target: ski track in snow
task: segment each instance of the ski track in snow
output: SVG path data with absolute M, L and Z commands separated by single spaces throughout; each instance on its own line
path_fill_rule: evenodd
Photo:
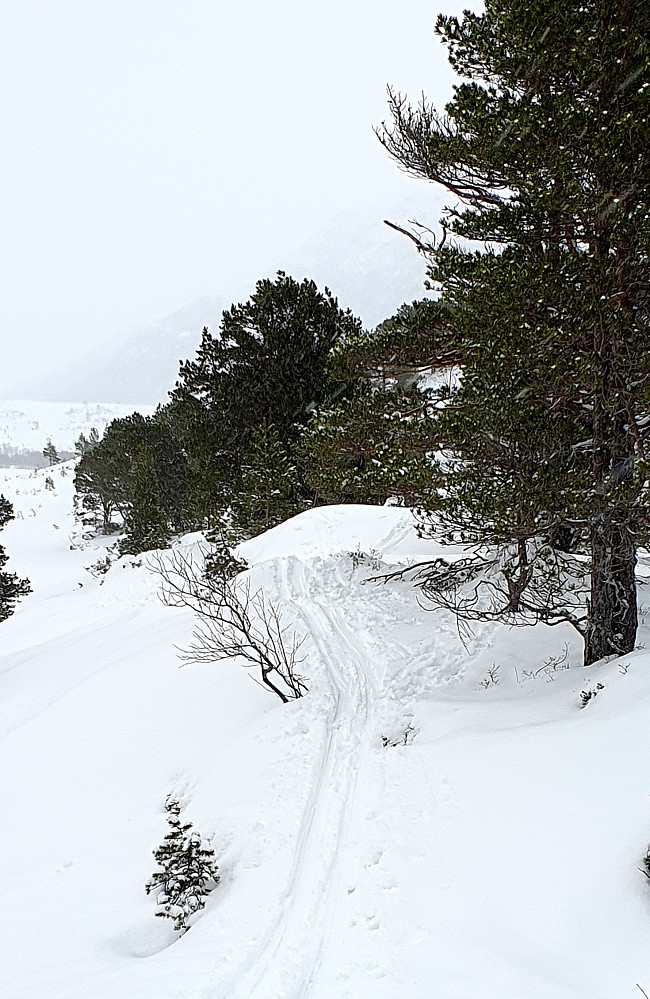
M 280 913 L 256 949 L 218 995 L 235 999 L 303 999 L 310 994 L 335 916 L 336 902 L 342 891 L 340 868 L 353 806 L 358 774 L 367 751 L 379 738 L 374 711 L 378 690 L 378 678 L 367 673 L 368 653 L 364 632 L 355 631 L 347 621 L 346 607 L 359 589 L 359 579 L 351 579 L 351 564 L 345 559 L 310 560 L 310 564 L 291 557 L 275 561 L 275 591 L 285 607 L 289 606 L 308 635 L 311 684 L 310 694 L 322 702 L 327 725 L 320 754 L 313 764 L 311 789 L 301 820 L 292 872 L 284 893 Z

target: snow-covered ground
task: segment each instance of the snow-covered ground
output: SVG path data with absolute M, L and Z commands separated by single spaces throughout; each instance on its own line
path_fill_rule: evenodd
M 18 451 L 25 450 L 41 452 L 50 438 L 59 451 L 74 451 L 75 442 L 82 431 L 87 437 L 91 428 L 95 427 L 101 436 L 107 424 L 114 419 L 130 415 L 135 409 L 144 414 L 150 414 L 155 407 L 100 403 L 38 402 L 31 401 L 0 401 L 0 450 L 9 448 Z
M 264 691 L 236 661 L 180 668 L 175 646 L 187 645 L 193 624 L 190 612 L 164 606 L 157 597 L 158 579 L 143 559 L 123 558 L 101 577 L 86 570 L 105 553 L 100 540 L 80 547 L 71 511 L 72 467 L 66 464 L 38 472 L 0 470 L 0 489 L 14 504 L 17 517 L 0 535 L 10 557 L 8 569 L 30 577 L 34 591 L 1 627 L 0 680 L 1 797 L 0 858 L 3 911 L 2 994 L 12 999 L 520 999 L 631 999 L 650 989 L 650 884 L 638 870 L 650 838 L 650 654 L 642 650 L 604 666 L 581 669 L 579 643 L 568 628 L 517 630 L 482 624 L 463 642 L 449 613 L 422 608 L 408 583 L 364 583 L 375 567 L 420 560 L 440 551 L 435 542 L 417 539 L 408 511 L 387 507 L 330 507 L 308 512 L 241 546 L 253 584 L 281 605 L 285 619 L 304 639 L 309 696 L 285 706 Z M 143 889 L 156 864 L 151 854 L 166 832 L 164 801 L 169 792 L 181 799 L 184 815 L 213 845 L 222 878 L 188 933 L 177 939 L 168 920 L 154 919 L 155 901 Z M 581 709 L 581 691 L 603 687 Z M 650 599 L 642 586 L 643 617 Z

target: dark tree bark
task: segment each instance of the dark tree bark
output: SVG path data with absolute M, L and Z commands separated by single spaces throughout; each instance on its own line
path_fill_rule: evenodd
M 631 652 L 635 646 L 637 626 L 637 608 L 635 574 L 636 557 L 634 536 L 628 525 L 604 518 L 592 526 L 591 533 L 592 572 L 589 612 L 585 639 L 584 664 L 588 665 L 608 656 L 618 656 Z

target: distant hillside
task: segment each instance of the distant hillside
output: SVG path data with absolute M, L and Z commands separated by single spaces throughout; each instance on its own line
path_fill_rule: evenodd
M 254 291 L 254 280 L 249 287 L 230 290 L 228 294 L 204 297 L 180 309 L 169 316 L 133 332 L 108 350 L 95 351 L 55 370 L 46 378 L 26 378 L 14 388 L 15 396 L 58 401 L 73 398 L 104 399 L 127 405 L 133 398 L 152 406 L 165 401 L 177 378 L 179 361 L 194 356 L 204 325 L 216 332 L 223 312 L 234 302 L 245 301 Z M 350 308 L 370 329 L 389 316 L 404 302 L 424 297 L 425 262 L 417 253 L 409 240 L 385 226 L 380 216 L 370 218 L 349 218 L 293 253 L 281 255 L 259 278 L 272 277 L 279 268 L 299 279 L 311 277 L 321 289 L 327 285 L 343 308 Z M 386 213 L 386 217 L 403 225 L 416 213 L 403 206 Z M 426 216 L 430 222 L 438 213 L 435 199 Z
M 151 406 L 133 405 L 30 401 L 0 402 L 0 467 L 41 467 L 47 464 L 42 454 L 43 449 L 50 439 L 63 459 L 74 452 L 75 442 L 81 433 L 87 434 L 93 426 L 101 433 L 107 424 L 116 418 L 128 415 L 135 410 L 145 413 L 152 411 Z
M 107 351 L 104 346 L 100 353 L 96 351 L 76 359 L 74 363 L 53 371 L 47 378 L 26 379 L 17 386 L 16 394 L 58 402 L 72 398 L 108 400 L 126 406 L 134 399 L 152 407 L 167 400 L 167 393 L 174 386 L 180 361 L 193 355 L 199 343 L 202 327 L 206 325 L 216 328 L 223 310 L 229 303 L 224 298 L 202 298 L 154 324 L 138 330 Z

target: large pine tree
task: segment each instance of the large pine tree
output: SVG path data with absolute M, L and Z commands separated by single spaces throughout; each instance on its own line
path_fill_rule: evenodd
M 511 524 L 523 513 L 522 536 L 526 540 L 563 527 L 585 538 L 591 558 L 591 589 L 585 633 L 585 662 L 634 648 L 637 620 L 634 570 L 637 547 L 647 539 L 647 438 L 650 431 L 650 355 L 647 351 L 650 295 L 650 10 L 645 0 L 486 0 L 485 13 L 438 18 L 436 30 L 448 47 L 451 64 L 464 79 L 442 115 L 425 100 L 413 108 L 400 94 L 391 94 L 392 122 L 379 131 L 381 141 L 404 168 L 446 188 L 454 199 L 441 221 L 448 237 L 441 245 L 430 246 L 430 277 L 443 292 L 465 341 L 465 375 L 458 406 L 461 444 L 477 434 L 485 446 L 469 454 L 486 485 L 473 503 L 469 487 L 463 497 L 465 517 L 491 541 L 494 512 L 487 484 L 495 466 L 494 487 L 520 499 L 506 512 Z M 515 448 L 531 459 L 519 482 L 509 474 L 509 454 Z M 466 464 L 451 481 L 459 488 Z
M 359 332 L 361 323 L 341 307 L 328 290 L 319 291 L 312 280 L 298 281 L 280 271 L 275 281 L 259 280 L 250 300 L 224 311 L 219 330 L 214 337 L 206 328 L 195 358 L 181 365 L 178 381 L 171 397 L 170 415 L 188 453 L 192 501 L 197 516 L 217 518 L 229 507 L 241 486 L 240 479 L 244 469 L 260 462 L 259 444 L 266 434 L 277 434 L 285 447 L 291 444 L 312 410 L 335 390 L 328 376 L 329 354 L 336 343 Z

